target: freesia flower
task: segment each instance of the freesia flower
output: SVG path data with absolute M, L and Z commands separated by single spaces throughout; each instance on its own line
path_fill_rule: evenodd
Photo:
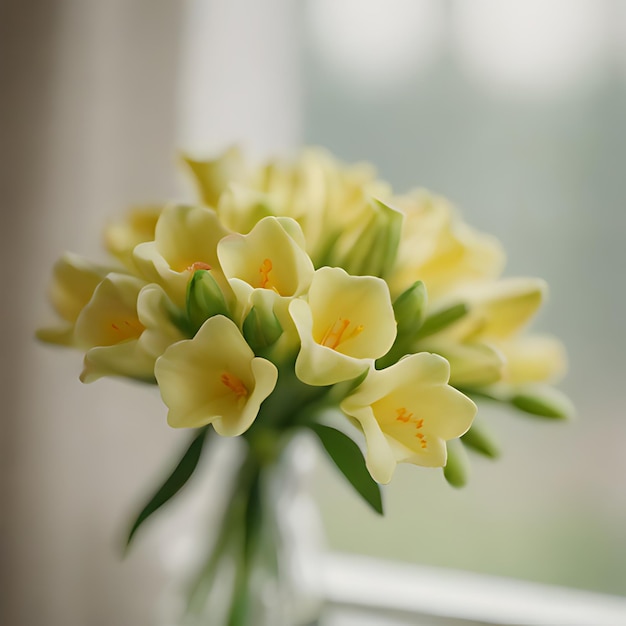
M 336 246 L 347 251 L 355 230 L 359 231 L 368 220 L 371 213 L 371 198 L 389 199 L 392 195 L 389 185 L 377 179 L 375 169 L 367 163 L 343 164 L 326 151 L 318 148 L 305 149 L 293 162 L 274 160 L 259 168 L 247 169 L 227 152 L 215 161 L 197 161 L 186 158 L 203 201 L 216 209 L 221 220 L 228 229 L 245 234 L 261 219 L 269 215 L 291 217 L 301 225 L 306 241 L 306 248 L 316 267 L 330 264 L 329 255 Z
M 168 422 L 170 426 L 178 428 L 194 428 L 212 424 L 219 435 L 234 436 L 242 434 L 252 425 L 259 411 L 261 404 L 272 392 L 277 382 L 278 370 L 269 360 L 256 357 L 242 336 L 237 326 L 228 318 L 218 315 L 207 319 L 193 339 L 181 341 L 170 346 L 156 362 L 155 372 L 164 402 L 169 407 Z
M 315 272 L 306 300 L 297 298 L 290 303 L 289 310 L 301 341 L 301 347 L 295 365 L 296 376 L 303 382 L 310 385 L 328 385 L 354 378 L 365 372 L 373 360 L 382 356 L 392 347 L 396 333 L 396 324 L 387 285 L 382 279 L 369 276 L 351 276 L 341 268 L 324 267 Z
M 70 346 L 74 344 L 74 325 L 80 313 L 92 296 L 95 289 L 105 276 L 109 273 L 110 269 L 90 262 L 75 254 L 66 253 L 55 263 L 51 286 L 49 290 L 49 297 L 55 311 L 63 321 L 60 326 L 38 329 L 37 336 L 40 340 L 61 345 Z
M 277 161 L 270 162 L 256 174 L 251 186 L 266 194 L 277 214 L 294 218 L 300 223 L 306 238 L 307 249 L 317 268 L 330 263 L 329 256 L 336 247 L 346 250 L 343 240 L 351 238 L 354 230 L 359 230 L 371 212 L 370 198 L 388 198 L 391 194 L 389 185 L 376 179 L 376 170 L 370 164 L 360 163 L 349 165 L 343 164 L 323 149 L 307 149 L 292 163 Z
M 352 274 L 377 276 L 386 278 L 395 262 L 399 244 L 404 216 L 402 212 L 377 199 L 371 199 L 363 203 L 361 210 L 352 224 L 346 226 L 335 240 L 333 245 L 327 252 L 325 261 L 331 266 L 338 266 L 342 267 Z
M 237 183 L 232 183 L 221 195 L 217 204 L 217 214 L 224 225 L 232 231 L 242 234 L 247 234 L 262 219 L 269 216 L 274 216 L 278 213 L 270 198 L 264 193 Z
M 452 368 L 451 381 L 456 385 L 463 387 L 470 386 L 474 387 L 492 384 L 503 378 L 508 358 L 515 355 L 517 342 L 522 338 L 521 332 L 533 317 L 544 299 L 547 287 L 543 280 L 528 278 L 508 278 L 484 283 L 467 285 L 455 292 L 451 299 L 465 302 L 469 308 L 468 313 L 458 321 L 434 335 L 418 342 L 416 348 L 439 353 L 449 360 Z
M 247 442 L 265 458 L 265 441 L 299 428 L 312 428 L 340 469 L 376 510 L 380 510 L 379 490 L 369 477 L 361 484 L 363 462 L 353 441 L 317 420 L 333 405 L 361 427 L 367 446 L 367 466 L 375 481 L 388 483 L 399 461 L 432 467 L 446 466 L 449 442 L 470 430 L 476 407 L 464 394 L 481 394 L 529 413 L 550 418 L 566 418 L 572 408 L 543 383 L 555 381 L 566 368 L 562 344 L 550 337 L 524 334 L 546 295 L 545 282 L 534 279 L 501 279 L 505 256 L 498 241 L 469 227 L 449 202 L 422 189 L 396 196 L 369 163 L 344 164 L 322 149 L 304 149 L 293 161 L 275 159 L 250 168 L 235 147 L 213 160 L 181 157 L 197 188 L 196 204 L 158 204 L 135 207 L 105 229 L 106 248 L 116 261 L 110 269 L 68 254 L 55 265 L 51 299 L 62 324 L 37 333 L 44 341 L 82 348 L 85 354 L 81 379 L 86 383 L 105 375 L 157 382 L 168 411 L 168 423 L 175 428 L 213 427 L 219 435 L 240 436 L 257 420 Z M 458 486 L 462 478 L 453 448 L 469 447 L 491 456 L 493 449 L 478 424 L 459 442 L 451 443 L 446 478 Z M 187 453 L 195 460 L 205 431 L 197 434 Z
M 154 365 L 157 357 L 172 343 L 185 338 L 175 323 L 177 311 L 163 290 L 155 284 L 147 285 L 138 278 L 127 275 L 111 273 L 96 288 L 91 299 L 81 312 L 76 322 L 75 339 L 77 345 L 87 350 L 80 379 L 84 382 L 90 382 L 107 375 L 128 377 L 149 382 L 154 382 Z
M 254 289 L 262 289 L 270 291 L 280 298 L 290 298 L 301 295 L 308 288 L 314 273 L 313 263 L 303 248 L 304 238 L 301 229 L 297 222 L 289 218 L 266 217 L 257 223 L 248 235 L 234 234 L 225 237 L 218 243 L 218 257 L 223 271 L 240 301 L 245 303 Z
M 218 241 L 228 233 L 213 210 L 200 206 L 170 205 L 165 208 L 157 221 L 154 241 L 142 243 L 136 246 L 133 253 L 133 260 L 145 281 L 159 283 L 178 306 L 184 304 L 187 285 L 193 272 L 198 269 L 212 270 L 217 280 L 222 276 L 216 250 Z
M 503 269 L 505 256 L 501 246 L 495 238 L 476 231 L 464 223 L 447 200 L 423 190 L 418 190 L 409 195 L 397 197 L 393 200 L 406 214 L 395 268 L 389 278 L 390 288 L 393 294 L 400 293 L 419 279 L 426 284 L 430 300 L 435 301 L 447 295 L 450 291 L 464 284 L 496 278 Z
M 470 311 L 458 324 L 449 330 L 452 334 L 466 338 L 498 340 L 506 339 L 520 332 L 536 314 L 547 294 L 547 285 L 544 280 L 533 278 L 507 278 L 491 282 L 469 285 L 455 296 L 468 303 Z
M 105 227 L 104 234 L 105 244 L 108 251 L 117 258 L 128 268 L 134 272 L 136 268 L 132 255 L 134 249 L 138 244 L 154 240 L 155 231 L 157 222 L 164 208 L 163 204 L 154 204 L 131 207 L 122 219 L 112 222 Z
M 567 356 L 562 343 L 554 337 L 547 335 L 531 335 L 516 336 L 507 341 L 500 343 L 499 348 L 504 355 L 505 363 L 501 381 L 513 386 L 525 385 L 529 383 L 557 382 L 563 375 L 567 367 Z
M 245 180 L 248 175 L 243 158 L 238 148 L 232 146 L 216 159 L 202 160 L 196 160 L 185 154 L 181 155 L 182 160 L 187 166 L 192 175 L 192 179 L 195 184 L 200 200 L 209 207 L 216 208 L 221 197 L 231 183 Z
M 462 436 L 470 427 L 477 409 L 471 400 L 448 384 L 450 370 L 448 362 L 440 356 L 427 353 L 420 353 L 405 357 L 392 366 L 380 371 L 371 369 L 363 383 L 341 403 L 341 409 L 359 423 L 365 436 L 367 448 L 366 460 L 368 469 L 375 480 L 384 484 L 390 481 L 398 461 L 429 467 L 445 467 L 447 455 L 445 441 Z

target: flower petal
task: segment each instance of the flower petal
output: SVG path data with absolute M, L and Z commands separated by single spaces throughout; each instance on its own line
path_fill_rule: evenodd
M 274 389 L 278 375 L 276 367 L 270 362 L 255 356 L 235 324 L 225 316 L 214 316 L 205 322 L 193 339 L 179 342 L 170 346 L 156 362 L 155 373 L 164 402 L 169 407 L 168 422 L 172 427 L 197 427 L 213 423 L 217 432 L 231 436 L 242 434 L 253 422 L 263 401 Z
M 446 360 L 435 354 L 421 353 L 405 357 L 392 366 L 380 371 L 371 369 L 363 383 L 341 403 L 341 409 L 360 423 L 363 430 L 367 429 L 368 455 L 373 457 L 370 463 L 376 473 L 373 477 L 377 480 L 389 469 L 388 455 L 390 451 L 397 462 L 406 462 L 429 467 L 445 466 L 446 458 L 445 441 L 461 436 L 470 428 L 477 408 L 471 400 L 447 384 L 449 373 L 449 366 Z M 386 438 L 387 447 L 383 447 L 371 422 L 372 418 Z M 375 447 L 370 450 L 368 437 L 375 441 Z

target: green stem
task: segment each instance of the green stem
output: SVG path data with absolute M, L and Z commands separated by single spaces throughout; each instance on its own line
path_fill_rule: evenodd
M 248 489 L 242 517 L 240 549 L 237 563 L 232 602 L 227 626 L 244 626 L 250 623 L 251 576 L 253 571 L 252 565 L 255 553 L 258 548 L 262 521 L 261 482 L 261 467 L 257 462 Z M 254 452 L 250 450 L 249 459 L 254 458 Z
M 246 534 L 248 503 L 259 477 L 260 465 L 257 457 L 252 450 L 248 449 L 244 460 L 238 472 L 232 487 L 232 492 L 220 524 L 219 529 L 215 543 L 211 547 L 207 559 L 188 596 L 187 617 L 202 615 L 206 607 L 207 599 L 223 561 L 228 552 L 235 553 L 235 558 L 239 560 L 240 556 L 238 552 L 243 543 L 241 535 Z M 233 598 L 231 604 L 231 612 L 237 599 Z M 237 577 L 242 564 L 238 562 Z M 232 593 L 237 593 L 236 587 Z

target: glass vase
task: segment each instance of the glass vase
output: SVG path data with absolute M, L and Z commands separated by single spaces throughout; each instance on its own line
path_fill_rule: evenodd
M 213 467 L 213 471 L 224 472 L 222 507 L 216 522 L 208 530 L 208 543 L 203 563 L 197 570 L 185 592 L 184 614 L 178 622 L 183 626 L 312 626 L 318 623 L 322 605 L 318 590 L 321 541 L 321 524 L 315 504 L 309 492 L 309 484 L 315 459 L 315 445 L 304 435 L 292 436 L 286 435 L 277 440 L 267 437 L 242 440 L 234 447 L 232 441 L 223 442 L 214 437 L 213 445 L 229 445 L 226 462 Z

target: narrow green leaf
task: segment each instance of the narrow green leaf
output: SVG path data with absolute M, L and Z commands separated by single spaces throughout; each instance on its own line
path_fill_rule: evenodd
M 357 444 L 349 437 L 340 431 L 328 426 L 317 424 L 310 424 L 311 428 L 319 438 L 326 451 L 336 465 L 356 490 L 377 513 L 383 515 L 383 508 L 380 487 L 373 479 L 367 469 L 364 458 Z
M 459 303 L 442 310 L 426 318 L 417 334 L 417 338 L 421 339 L 440 331 L 462 318 L 468 313 L 469 307 L 464 303 Z
M 459 440 L 451 440 L 447 442 L 447 461 L 446 465 L 443 469 L 444 476 L 447 482 L 452 486 L 458 488 L 463 487 L 467 484 L 469 475 L 469 463 L 463 446 Z
M 128 547 L 135 534 L 144 521 L 174 496 L 184 486 L 195 470 L 201 455 L 203 446 L 207 433 L 208 428 L 204 426 L 194 438 L 174 470 L 152 497 L 140 513 L 132 526 L 126 541 L 126 547 Z

